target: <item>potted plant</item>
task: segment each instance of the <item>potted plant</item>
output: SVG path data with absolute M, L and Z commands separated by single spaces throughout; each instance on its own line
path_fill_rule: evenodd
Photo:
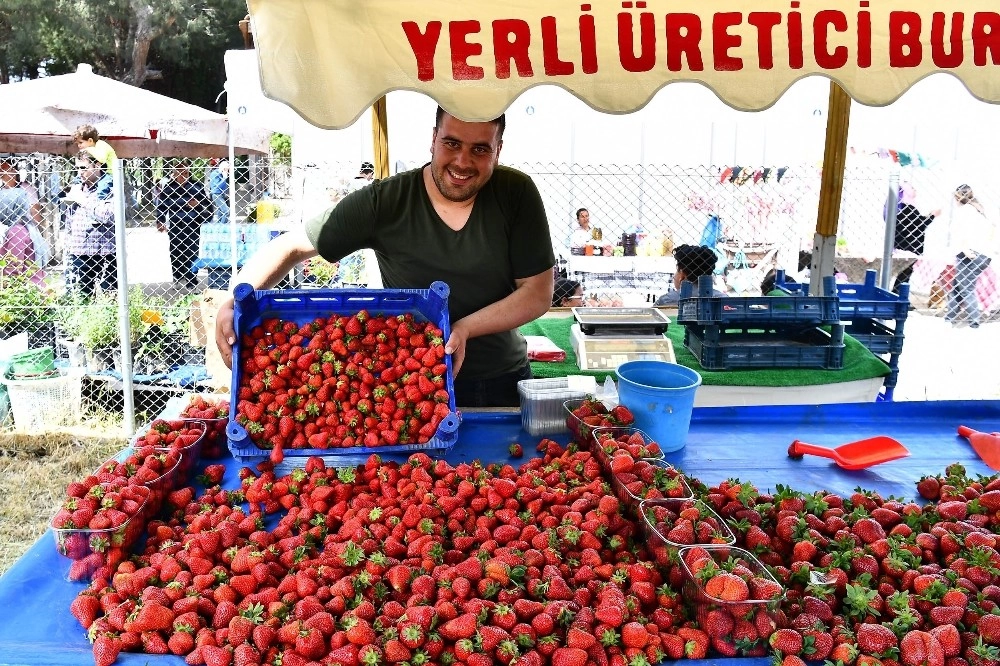
M 0 339 L 5 339 L 23 332 L 28 332 L 30 348 L 54 347 L 55 343 L 56 298 L 51 291 L 34 283 L 24 275 L 3 275 L 4 260 L 0 258 Z
M 85 348 L 88 370 L 99 371 L 115 366 L 116 352 L 120 350 L 118 303 L 115 295 L 101 294 L 91 300 L 77 300 L 64 308 L 67 314 L 63 323 L 63 327 L 76 343 L 81 344 Z M 133 349 L 143 333 L 145 328 L 142 319 L 141 288 L 136 287 L 130 294 L 128 314 Z

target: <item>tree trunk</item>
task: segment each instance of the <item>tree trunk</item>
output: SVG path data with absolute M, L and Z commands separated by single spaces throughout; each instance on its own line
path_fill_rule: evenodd
M 158 70 L 150 70 L 147 65 L 150 46 L 155 39 L 162 34 L 164 28 L 173 24 L 177 20 L 173 17 L 168 17 L 163 23 L 158 25 L 154 23 L 154 11 L 151 4 L 143 0 L 130 0 L 130 5 L 135 17 L 134 41 L 132 51 L 130 71 L 124 76 L 123 81 L 140 88 L 146 80 L 162 79 L 162 73 Z

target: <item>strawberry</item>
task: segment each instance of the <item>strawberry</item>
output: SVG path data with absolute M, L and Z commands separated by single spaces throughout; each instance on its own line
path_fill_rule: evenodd
M 94 641 L 92 649 L 94 658 L 95 666 L 109 666 L 115 662 L 122 648 L 122 643 L 118 638 L 108 634 L 100 634 Z
M 83 627 L 85 629 L 89 629 L 101 611 L 101 607 L 100 600 L 91 594 L 81 593 L 72 602 L 70 608 L 71 613 Z
M 564 648 L 557 648 L 552 655 L 551 660 L 551 666 L 586 666 L 588 659 L 588 654 L 585 650 L 577 648 Z
M 472 613 L 465 613 L 441 625 L 438 630 L 442 638 L 448 641 L 456 641 L 465 638 L 470 638 L 476 633 L 477 625 L 476 615 Z
M 919 630 L 911 630 L 904 635 L 899 643 L 900 661 L 907 666 L 943 666 L 945 658 L 942 646 L 932 634 Z
M 772 649 L 783 655 L 799 655 L 803 647 L 803 638 L 801 634 L 794 629 L 786 628 L 776 630 L 769 638 L 768 641 Z
M 518 459 L 523 457 L 523 448 L 521 444 L 517 443 L 512 443 L 508 448 L 509 453 L 512 458 L 516 458 Z

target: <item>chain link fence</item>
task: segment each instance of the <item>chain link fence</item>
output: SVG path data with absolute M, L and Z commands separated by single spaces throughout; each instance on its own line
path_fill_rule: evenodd
M 27 154 L 0 161 L 9 174 L 0 192 L 4 244 L 0 292 L 0 339 L 15 338 L 24 349 L 51 347 L 64 362 L 80 369 L 80 406 L 69 411 L 94 427 L 119 424 L 127 404 L 133 404 L 137 420 L 159 412 L 166 399 L 181 390 L 228 387 L 228 377 L 212 357 L 212 290 L 228 289 L 233 270 L 275 236 L 302 223 L 369 181 L 356 160 L 297 168 L 279 160 L 241 156 L 237 161 L 138 159 L 122 161 L 124 192 L 115 191 L 105 170 L 89 175 L 77 159 Z M 714 252 L 716 288 L 731 295 L 759 295 L 766 276 L 778 267 L 797 280 L 806 280 L 822 175 L 816 165 L 739 166 L 601 165 L 525 163 L 512 165 L 533 176 L 545 204 L 560 274 L 581 284 L 587 303 L 598 305 L 649 305 L 672 290 L 676 266 L 672 250 L 681 245 L 706 245 Z M 996 193 L 975 187 L 975 201 L 959 202 L 955 167 L 898 166 L 893 160 L 851 158 L 846 169 L 835 267 L 843 280 L 862 283 L 866 268 L 881 269 L 886 241 L 890 191 L 897 201 L 890 281 L 909 281 L 914 305 L 970 325 L 994 316 L 999 305 L 992 268 L 970 252 L 1000 255 L 968 229 L 983 229 L 970 210 L 995 225 Z M 372 256 L 360 252 L 333 265 L 317 259 L 297 269 L 284 286 L 379 286 Z M 114 208 L 117 195 L 124 199 L 125 275 L 118 276 Z M 28 202 L 28 217 L 39 238 L 21 229 L 3 202 L 22 197 L 3 192 L 17 189 Z M 134 388 L 125 380 L 120 333 L 122 317 L 130 322 Z M 80 179 L 92 178 L 87 197 L 77 200 Z M 577 222 L 580 208 L 590 213 L 587 230 Z M 16 244 L 48 248 L 34 256 Z M 964 248 L 969 262 L 955 260 Z

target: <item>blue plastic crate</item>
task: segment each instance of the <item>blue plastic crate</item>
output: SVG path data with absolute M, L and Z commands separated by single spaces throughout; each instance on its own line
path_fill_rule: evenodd
M 873 319 L 856 319 L 846 326 L 846 333 L 854 338 L 874 354 L 901 354 L 903 347 L 904 335 L 882 323 Z
M 713 297 L 712 276 L 705 276 L 699 279 L 698 294 L 693 294 L 693 285 L 687 282 L 682 283 L 678 309 L 678 323 L 684 324 L 711 325 L 739 324 L 757 326 L 780 325 L 822 325 L 839 323 L 838 300 L 835 294 L 835 282 L 832 277 L 824 278 L 824 287 L 829 295 L 820 297 L 806 296 L 772 297 Z
M 876 286 L 877 273 L 873 270 L 867 270 L 863 284 L 836 284 L 836 293 L 839 300 L 838 307 L 839 318 L 843 321 L 853 321 L 860 318 L 905 321 L 909 310 L 909 284 L 902 284 L 899 295 Z M 784 282 L 784 270 L 776 272 L 775 287 L 791 295 L 796 296 L 808 293 L 808 285 Z
M 844 345 L 843 341 L 844 325 L 833 325 L 830 332 L 814 327 L 800 329 L 775 327 L 763 329 L 751 327 L 686 326 L 684 344 L 706 370 L 725 370 L 741 368 L 797 368 L 842 369 Z
M 245 428 L 234 420 L 242 371 L 238 360 L 241 335 L 268 318 L 277 317 L 301 325 L 319 317 L 354 314 L 365 308 L 371 315 L 395 315 L 411 313 L 417 321 L 428 321 L 440 328 L 446 341 L 450 334 L 448 306 L 449 286 L 442 282 L 434 282 L 429 289 L 339 289 L 273 290 L 255 291 L 249 284 L 239 284 L 234 291 L 234 325 L 237 339 L 232 372 L 230 418 L 227 428 L 228 447 L 236 460 L 245 465 L 252 465 L 269 457 L 270 449 L 260 449 L 250 438 Z M 306 458 L 319 455 L 328 465 L 337 466 L 363 464 L 371 454 L 407 454 L 419 451 L 442 456 L 457 443 L 460 420 L 455 404 L 451 357 L 445 356 L 447 371 L 445 379 L 449 398 L 450 415 L 440 422 L 437 432 L 427 443 L 329 449 L 285 449 L 284 469 L 304 466 Z

